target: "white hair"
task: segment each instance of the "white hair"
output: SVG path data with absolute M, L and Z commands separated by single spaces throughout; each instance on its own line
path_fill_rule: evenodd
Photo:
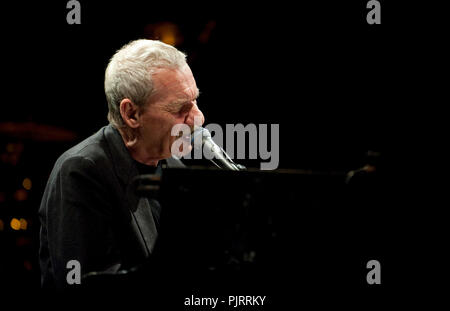
M 110 61 L 106 69 L 104 85 L 109 110 L 108 115 L 108 119 L 110 123 L 117 128 L 123 128 L 125 125 L 120 113 L 120 103 L 123 99 L 127 98 L 140 107 L 144 108 L 153 91 L 152 73 L 158 68 L 180 68 L 186 64 L 186 55 L 178 50 L 174 47 L 160 41 L 141 39 L 130 42 L 117 51 Z

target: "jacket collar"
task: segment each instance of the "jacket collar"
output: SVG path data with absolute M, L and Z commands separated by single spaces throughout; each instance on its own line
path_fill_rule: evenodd
M 108 144 L 111 153 L 111 157 L 115 167 L 117 176 L 124 186 L 129 184 L 132 178 L 138 175 L 138 171 L 129 152 L 124 143 L 122 137 L 117 129 L 112 126 L 113 125 L 109 125 L 104 128 L 104 136 Z
M 104 136 L 108 144 L 111 153 L 111 157 L 114 163 L 114 165 L 118 177 L 123 184 L 122 186 L 129 185 L 133 178 L 139 174 L 139 173 L 130 154 L 123 141 L 122 137 L 117 129 L 112 126 L 113 125 L 109 125 L 104 127 Z M 173 158 L 162 160 L 163 168 L 166 164 L 168 168 L 182 168 L 186 167 L 180 160 Z

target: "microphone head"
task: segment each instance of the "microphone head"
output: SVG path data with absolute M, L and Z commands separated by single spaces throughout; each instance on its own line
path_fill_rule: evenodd
M 206 139 L 211 138 L 211 133 L 205 128 L 198 126 L 194 126 L 194 130 L 191 136 L 191 144 L 194 144 L 194 142 L 199 142 L 203 143 Z

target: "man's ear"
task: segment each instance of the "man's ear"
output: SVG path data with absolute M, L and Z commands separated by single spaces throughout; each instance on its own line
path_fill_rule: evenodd
M 137 105 L 133 103 L 130 99 L 126 98 L 120 102 L 120 112 L 123 120 L 129 127 L 134 129 L 140 127 L 139 109 Z

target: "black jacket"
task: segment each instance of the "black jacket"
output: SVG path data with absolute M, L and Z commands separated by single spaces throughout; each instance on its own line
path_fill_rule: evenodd
M 63 288 L 67 286 L 66 276 L 69 271 L 67 264 L 70 260 L 77 260 L 81 267 L 81 275 L 94 271 L 115 271 L 132 267 L 142 263 L 152 252 L 157 235 L 160 207 L 157 201 L 136 196 L 131 182 L 139 173 L 135 163 L 125 146 L 119 132 L 110 125 L 102 128 L 98 132 L 67 151 L 58 159 L 51 173 L 40 205 L 39 214 L 41 223 L 40 238 L 40 251 L 41 283 L 44 288 L 52 287 Z M 168 166 L 184 166 L 180 161 L 173 159 L 166 160 Z

